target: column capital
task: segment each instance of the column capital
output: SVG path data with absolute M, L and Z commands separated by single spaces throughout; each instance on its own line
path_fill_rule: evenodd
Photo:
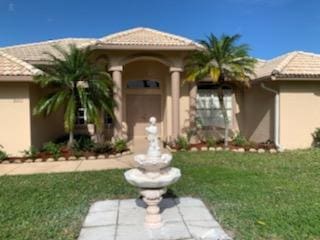
M 112 72 L 114 71 L 118 71 L 122 72 L 123 70 L 123 66 L 119 65 L 117 66 L 113 66 L 109 67 L 109 69 L 108 70 Z
M 183 68 L 181 67 L 170 67 L 169 71 L 172 72 L 183 72 Z

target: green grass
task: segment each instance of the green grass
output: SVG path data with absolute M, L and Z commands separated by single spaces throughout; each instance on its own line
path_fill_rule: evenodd
M 235 235 L 235 239 L 320 239 L 320 151 L 316 150 L 288 152 L 276 155 L 266 154 L 240 154 L 229 152 L 176 153 L 174 165 L 181 168 L 183 175 L 182 179 L 172 187 L 172 191 L 179 196 L 194 196 L 202 198 L 226 230 Z M 81 225 L 91 203 L 97 200 L 117 198 L 137 197 L 136 191 L 123 180 L 123 171 L 118 170 L 110 171 L 54 174 L 44 175 L 0 177 L 0 240 L 15 239 L 55 239 L 68 240 L 77 238 Z

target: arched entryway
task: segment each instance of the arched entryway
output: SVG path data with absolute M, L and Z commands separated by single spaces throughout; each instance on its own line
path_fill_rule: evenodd
M 152 115 L 157 118 L 159 132 L 159 136 L 162 136 L 164 113 L 165 97 L 163 97 L 168 76 L 168 67 L 161 63 L 153 60 L 140 60 L 129 63 L 124 66 L 124 80 L 123 85 L 125 101 L 124 112 L 127 129 L 128 139 L 145 138 L 145 129 L 148 124 L 149 119 Z
M 156 117 L 161 122 L 161 92 L 157 93 L 157 90 L 160 90 L 160 83 L 156 81 L 152 80 L 130 80 L 127 84 L 127 89 L 129 90 L 126 97 L 127 112 L 127 116 L 128 136 L 131 139 L 135 137 L 141 137 L 145 136 L 145 129 L 148 123 L 148 119 L 153 116 Z M 130 94 L 130 89 L 139 90 Z M 149 88 L 155 90 L 148 93 Z M 139 92 L 142 90 L 144 92 Z

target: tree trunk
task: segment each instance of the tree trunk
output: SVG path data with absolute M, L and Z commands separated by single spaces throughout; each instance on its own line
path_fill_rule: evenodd
M 224 124 L 224 146 L 225 148 L 228 147 L 229 127 L 229 122 L 228 118 L 227 113 L 224 102 L 224 92 L 222 86 L 218 88 L 218 96 L 221 112 L 223 116 Z
M 72 148 L 74 143 L 74 135 L 73 131 L 70 131 L 69 133 L 68 148 Z

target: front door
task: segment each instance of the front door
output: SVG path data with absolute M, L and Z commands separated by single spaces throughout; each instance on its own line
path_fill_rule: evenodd
M 127 119 L 128 131 L 129 139 L 146 136 L 145 129 L 148 126 L 149 118 L 153 116 L 157 119 L 158 129 L 159 136 L 161 132 L 160 126 L 161 116 L 161 95 L 141 95 L 129 94 L 126 98 Z

